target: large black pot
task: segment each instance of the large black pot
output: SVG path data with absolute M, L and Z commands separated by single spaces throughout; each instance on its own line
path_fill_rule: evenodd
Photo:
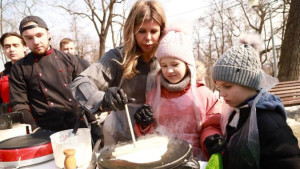
M 109 148 L 101 153 L 98 158 L 97 163 L 98 167 L 101 169 L 165 169 L 182 168 L 186 168 L 184 167 L 180 167 L 183 165 L 192 158 L 192 156 L 191 145 L 189 144 L 185 141 L 173 138 L 169 138 L 169 141 L 167 151 L 162 157 L 160 161 L 157 161 L 149 163 L 134 163 L 122 160 L 118 160 L 112 157 L 112 153 L 113 151 L 117 146 L 114 146 Z M 126 144 L 129 144 L 127 143 L 123 143 L 118 145 L 118 146 Z

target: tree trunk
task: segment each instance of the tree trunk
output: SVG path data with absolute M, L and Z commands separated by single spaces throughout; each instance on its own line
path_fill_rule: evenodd
M 298 0 L 291 0 L 291 4 L 287 23 L 284 38 L 282 44 L 280 60 L 278 65 L 279 69 L 279 73 L 278 75 L 279 81 L 284 81 L 297 80 L 299 79 L 300 69 L 300 16 L 300 1 Z
M 99 52 L 99 59 L 104 55 L 105 51 L 105 43 L 106 39 L 102 37 L 103 38 L 100 38 Z

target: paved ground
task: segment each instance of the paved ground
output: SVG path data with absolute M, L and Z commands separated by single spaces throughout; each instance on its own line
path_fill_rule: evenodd
M 286 111 L 288 112 L 288 119 L 287 121 L 288 123 L 291 127 L 294 133 L 294 134 L 298 139 L 298 144 L 300 148 L 300 105 L 298 106 L 286 107 Z
M 298 144 L 300 148 L 300 122 L 298 122 L 293 119 L 290 119 L 290 117 L 287 121 L 290 126 L 292 129 L 294 133 L 294 134 L 298 139 Z

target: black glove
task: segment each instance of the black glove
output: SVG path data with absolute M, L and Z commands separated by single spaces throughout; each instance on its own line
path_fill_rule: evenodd
M 6 113 L 0 114 L 0 130 L 8 129 L 12 128 L 12 124 L 17 123 L 23 123 L 24 116 L 23 112 L 13 112 L 11 113 Z
M 109 87 L 105 92 L 105 94 L 103 98 L 102 105 L 102 110 L 104 111 L 108 111 L 115 110 L 113 111 L 120 110 L 124 110 L 125 108 L 125 104 L 129 103 L 128 102 L 128 99 L 126 95 L 121 88 L 117 87 Z
M 215 153 L 219 153 L 221 152 L 225 149 L 226 143 L 226 142 L 222 136 L 218 134 L 214 134 L 214 135 L 209 136 L 205 139 L 204 143 L 207 150 L 207 152 L 210 156 L 211 155 Z
M 38 127 L 30 111 L 26 109 L 23 109 L 19 111 L 22 112 L 23 112 L 24 116 L 23 115 L 24 120 L 23 118 L 24 121 L 22 121 L 26 124 L 30 124 L 31 126 L 32 131 L 33 131 Z
M 143 127 L 147 126 L 153 122 L 154 121 L 152 107 L 150 105 L 146 104 L 143 105 L 138 109 L 134 115 L 134 117 L 137 123 L 143 126 Z
M 93 142 L 96 143 L 98 139 L 104 139 L 104 136 L 102 130 L 102 126 L 101 126 L 96 123 L 91 123 L 91 134 Z
M 0 108 L 0 114 L 9 113 L 8 109 L 8 105 L 5 103 L 1 103 Z
M 5 113 L 9 113 L 9 110 L 8 109 L 13 107 L 13 106 L 17 104 L 17 102 L 12 102 L 8 103 L 1 103 L 0 108 L 0 114 Z

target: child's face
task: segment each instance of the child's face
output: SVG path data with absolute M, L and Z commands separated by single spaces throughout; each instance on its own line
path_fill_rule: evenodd
M 220 96 L 222 96 L 223 97 L 225 102 L 232 107 L 238 107 L 242 102 L 251 97 L 255 95 L 258 92 L 254 89 L 253 89 L 239 85 L 227 82 L 221 81 L 216 81 L 216 85 L 220 92 Z
M 165 57 L 160 60 L 160 64 L 163 76 L 169 81 L 169 82 L 174 84 L 179 82 L 183 79 L 186 74 L 187 70 L 187 66 L 186 66 L 185 62 L 181 61 L 181 60 L 169 57 Z

